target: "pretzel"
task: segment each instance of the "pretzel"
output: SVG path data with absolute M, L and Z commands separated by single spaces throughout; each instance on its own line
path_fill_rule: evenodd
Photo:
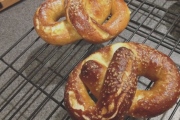
M 81 0 L 68 0 L 67 11 L 68 15 L 67 17 L 71 22 L 77 31 L 82 37 L 90 42 L 97 43 L 101 43 L 111 39 L 112 38 L 116 36 L 122 31 L 124 30 L 128 23 L 129 19 L 129 13 L 130 13 L 128 8 L 124 2 L 124 0 L 114 0 L 108 1 L 111 6 L 111 9 L 110 14 L 112 15 L 110 19 L 106 22 L 101 25 L 100 23 L 104 22 L 104 20 L 99 22 L 97 21 L 100 21 L 95 18 L 92 17 L 95 17 L 91 15 L 91 12 L 86 12 L 89 8 L 92 9 L 88 4 L 90 2 L 86 0 L 82 0 L 82 2 L 78 2 Z M 103 10 L 98 13 L 99 14 L 100 14 L 105 11 Z M 96 4 L 95 2 L 92 7 Z
M 42 39 L 46 41 L 48 43 L 56 45 L 63 45 L 67 44 L 72 43 L 81 39 L 84 39 L 92 43 L 101 43 L 111 39 L 112 38 L 118 35 L 127 25 L 129 21 L 130 16 L 130 12 L 124 0 L 47 0 L 42 4 L 40 6 L 35 13 L 34 18 L 34 23 L 35 29 Z M 108 20 L 106 19 L 111 15 L 113 16 Z M 81 29 L 79 28 L 84 27 Z
M 142 44 L 130 42 L 128 43 L 118 43 L 104 47 L 92 54 L 88 57 L 79 63 L 74 69 L 69 76 L 65 89 L 64 97 L 65 103 L 67 110 L 72 118 L 76 120 L 123 120 L 124 116 L 129 115 L 138 118 L 148 118 L 156 116 L 161 114 L 171 108 L 175 104 L 179 97 L 180 93 L 180 77 L 179 70 L 171 59 L 166 55 L 154 49 Z M 154 82 L 153 86 L 148 90 L 141 90 L 137 89 L 137 80 L 139 76 L 143 76 L 149 79 Z M 89 95 L 88 91 L 93 94 L 93 98 Z

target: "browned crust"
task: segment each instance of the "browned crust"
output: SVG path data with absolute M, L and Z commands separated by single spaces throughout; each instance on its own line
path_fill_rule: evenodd
M 124 30 L 128 23 L 130 18 L 130 11 L 124 0 L 109 0 L 109 1 L 108 5 L 111 7 L 101 7 L 103 8 L 99 10 L 99 12 L 110 11 L 111 16 L 110 20 L 106 21 L 101 21 L 100 22 L 95 19 L 94 20 L 91 16 L 91 13 L 89 12 L 88 11 L 89 8 L 84 5 L 85 4 L 77 2 L 80 0 L 69 0 L 67 10 L 68 18 L 81 36 L 88 41 L 95 43 L 99 43 L 107 41 L 116 36 L 121 32 Z M 104 20 L 108 17 L 109 14 L 105 15 L 102 16 L 105 16 Z M 75 6 L 75 3 L 79 3 L 77 4 Z M 105 9 L 110 9 L 108 10 Z
M 64 45 L 75 42 L 76 41 L 81 39 L 83 37 L 79 36 L 79 35 L 71 24 L 66 20 L 57 21 L 61 18 L 64 17 L 65 17 L 65 0 L 46 0 L 45 2 L 40 5 L 40 6 L 36 11 L 33 19 L 34 23 L 35 29 L 40 37 L 48 43 L 55 45 Z
M 126 4 L 123 0 L 87 0 L 83 1 L 77 0 L 46 0 L 36 11 L 33 19 L 34 23 L 35 29 L 40 37 L 48 43 L 56 45 L 65 45 L 79 40 L 83 38 L 84 39 L 92 43 L 101 43 L 111 39 L 112 37 L 116 37 L 127 25 L 129 21 L 130 12 Z M 110 14 L 110 13 L 114 13 L 115 15 L 113 15 L 118 17 L 112 17 L 108 22 L 101 26 L 100 24 L 104 23 L 104 22 Z M 115 1 L 118 1 L 119 5 L 115 7 L 115 5 L 111 3 Z M 113 7 L 114 9 L 121 8 L 119 12 L 115 13 L 114 12 Z M 62 17 L 66 17 L 66 19 L 61 21 L 57 21 Z M 92 25 L 97 27 L 93 28 L 91 23 L 88 23 L 90 19 L 94 25 Z M 107 38 L 103 37 L 105 36 L 110 36 Z
M 114 55 L 107 70 L 104 80 L 102 88 L 100 94 L 99 99 L 96 105 L 90 100 L 87 98 L 88 96 L 84 86 L 79 78 L 86 79 L 87 73 L 85 72 L 89 71 L 88 75 L 91 75 L 88 77 L 94 78 L 94 72 L 100 72 L 94 69 L 103 68 L 100 64 L 93 61 L 82 66 L 80 67 L 85 71 L 82 73 L 78 73 L 82 71 L 80 69 L 79 71 L 80 66 L 78 65 L 74 72 L 70 75 L 70 79 L 69 79 L 72 83 L 68 83 L 66 87 L 65 99 L 65 103 L 67 107 L 68 107 L 73 118 L 78 120 L 83 118 L 83 116 L 91 120 L 102 120 L 103 118 L 116 120 L 123 119 L 125 114 L 126 114 L 130 107 L 132 102 L 132 98 L 134 97 L 135 93 L 136 85 L 136 81 L 135 74 L 133 74 L 136 69 L 130 64 L 134 64 L 134 57 L 132 53 L 132 52 L 125 48 L 120 48 Z M 75 109 L 74 114 L 71 109 L 72 109 L 72 102 L 73 97 L 70 97 L 72 92 L 75 94 L 77 102 L 83 106 L 84 106 L 84 110 L 79 110 Z M 125 72 L 130 72 L 133 73 L 127 76 Z M 117 63 L 117 59 L 123 59 L 122 61 L 118 62 Z M 97 83 L 94 82 L 93 84 L 90 83 L 91 87 L 92 85 Z M 86 104 L 90 104 L 91 102 L 92 107 Z M 89 82 L 91 82 L 90 80 L 89 78 Z M 88 79 L 87 81 L 84 82 L 88 82 Z M 129 81 L 127 80 L 130 79 Z
M 98 104 L 102 104 L 103 102 L 95 104 L 91 99 L 88 94 L 89 93 L 83 91 L 79 85 L 79 83 L 75 83 L 76 80 L 79 81 L 83 87 L 84 91 L 86 88 L 80 78 L 83 65 L 90 60 L 98 64 L 102 64 L 100 68 L 106 70 L 114 53 L 118 48 L 123 47 L 131 50 L 135 59 L 134 66 L 135 71 L 131 74 L 137 76 L 133 78 L 137 78 L 139 76 L 144 76 L 155 82 L 153 86 L 150 90 L 146 91 L 141 90 L 137 90 L 131 106 L 128 112 L 129 115 L 136 117 L 142 117 L 144 118 L 149 117 L 153 117 L 163 113 L 172 107 L 176 102 L 179 97 L 180 93 L 180 75 L 178 69 L 174 63 L 169 57 L 162 53 L 156 50 L 144 45 L 136 43 L 118 43 L 113 45 L 105 47 L 99 50 L 88 57 L 79 64 L 72 72 L 69 77 L 67 85 L 65 91 L 65 104 L 69 112 L 72 117 L 76 118 L 77 112 L 81 115 L 89 115 L 86 112 L 90 113 L 92 109 L 95 110 Z M 78 110 L 70 104 L 69 95 L 69 91 L 74 91 L 78 92 L 75 98 L 81 99 L 77 102 L 85 108 L 83 110 L 79 109 Z M 101 90 L 97 90 L 98 98 L 99 100 L 103 94 Z M 97 74 L 101 74 L 101 70 L 96 70 Z M 92 86 L 87 89 L 97 89 Z M 104 88 L 100 86 L 100 88 L 105 89 L 109 87 Z M 87 74 L 88 77 L 91 77 L 91 75 Z M 87 81 L 85 79 L 85 85 Z M 79 93 L 80 90 L 83 93 Z M 97 113 L 92 112 L 96 115 Z M 76 85 L 78 84 L 78 88 Z M 86 66 L 87 67 L 90 65 Z

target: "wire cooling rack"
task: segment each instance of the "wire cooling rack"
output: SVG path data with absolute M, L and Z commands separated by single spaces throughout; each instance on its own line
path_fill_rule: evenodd
M 64 46 L 54 46 L 46 43 L 38 37 L 33 26 L 31 29 L 27 29 L 25 33 L 5 51 L 0 56 L 0 106 L 0 119 L 5 120 L 9 119 L 18 120 L 32 119 L 37 120 L 42 120 L 46 119 L 59 120 L 70 119 L 64 107 L 63 100 L 64 86 L 69 74 L 78 63 L 80 61 L 96 50 L 108 44 L 119 42 L 128 42 L 132 41 L 145 44 L 150 46 L 166 54 L 175 62 L 178 67 L 180 67 L 180 2 L 176 1 L 156 0 L 126 0 L 127 3 L 131 11 L 131 19 L 126 29 L 118 36 L 111 41 L 101 44 L 96 45 L 88 43 L 82 40 L 72 44 Z M 155 120 L 180 120 L 180 101 L 178 101 L 170 110 L 159 116 L 148 119 Z M 149 81 L 145 78 L 141 77 L 138 84 L 138 89 L 146 89 L 149 85 Z M 136 118 L 127 117 L 128 120 L 133 120 Z

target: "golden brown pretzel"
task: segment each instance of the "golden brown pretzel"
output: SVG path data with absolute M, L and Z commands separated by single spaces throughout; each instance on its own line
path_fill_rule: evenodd
M 76 29 L 79 34 L 85 39 L 89 41 L 89 42 L 98 43 L 104 42 L 116 36 L 123 30 L 124 30 L 128 23 L 130 17 L 129 15 L 130 13 L 128 8 L 124 2 L 124 0 L 115 0 L 107 1 L 109 5 L 110 6 L 111 6 L 110 14 L 112 15 L 110 19 L 106 22 L 101 25 L 100 23 L 104 22 L 104 20 L 98 20 L 93 16 L 91 14 L 91 10 L 89 13 L 88 9 L 93 9 L 93 7 L 94 6 L 95 6 L 98 1 L 94 2 L 95 0 L 91 0 L 95 3 L 90 8 L 89 5 L 89 1 L 85 0 L 68 0 L 67 9 L 68 16 L 67 17 L 71 22 Z M 97 14 L 101 15 L 104 11 L 103 9 Z M 105 7 L 103 6 L 102 6 L 103 8 Z M 83 2 L 78 2 L 81 1 Z
M 68 80 L 65 90 L 65 105 L 72 118 L 78 120 L 100 120 L 105 119 L 122 120 L 124 115 L 130 115 L 134 117 L 153 117 L 163 113 L 173 106 L 176 102 L 180 94 L 180 76 L 179 71 L 173 62 L 169 57 L 162 53 L 145 45 L 129 42 L 131 43 L 117 43 L 103 48 L 97 51 L 78 64 L 75 68 L 71 73 Z M 137 81 L 135 81 L 138 76 L 144 76 L 154 82 L 153 86 L 148 90 L 135 90 Z M 94 102 L 88 94 L 87 89 L 96 97 L 97 101 Z M 123 107 L 126 106 L 126 109 Z
M 83 38 L 88 40 L 89 42 L 96 43 L 104 42 L 110 39 L 114 36 L 119 34 L 127 25 L 129 21 L 130 13 L 130 12 L 126 4 L 123 0 L 77 0 L 73 1 L 69 0 L 46 0 L 37 10 L 34 16 L 34 25 L 37 32 L 40 36 L 42 38 L 47 42 L 51 44 L 58 45 L 63 45 L 68 44 L 81 39 Z M 97 26 L 102 24 L 102 28 L 107 32 L 103 32 L 98 27 L 95 31 L 95 29 L 90 29 L 86 28 L 90 25 L 84 18 L 84 16 L 87 15 L 88 13 L 88 17 L 92 22 L 99 24 L 95 26 Z M 79 30 L 79 26 L 77 31 L 76 29 L 78 25 L 76 24 L 78 24 L 85 28 L 84 30 L 89 30 L 83 32 Z M 71 11 L 74 10 L 74 9 L 71 8 L 75 8 L 75 10 L 81 12 L 83 9 L 83 11 L 85 15 L 77 15 L 75 11 Z M 104 23 L 110 14 L 112 14 L 113 15 L 111 19 L 105 24 L 103 24 Z M 96 31 L 101 31 L 99 32 L 103 36 L 101 36 L 97 36 L 97 34 L 92 33 Z M 69 19 L 62 20 L 59 22 L 58 20 L 62 17 L 66 17 Z M 108 35 L 105 33 L 110 31 L 108 39 L 107 37 L 102 39 L 102 37 Z M 87 38 L 86 36 L 87 34 L 91 34 L 91 38 Z M 77 7 L 76 5 L 77 3 L 82 5 L 82 7 Z M 113 4 L 118 3 L 117 6 Z M 107 30 L 106 27 L 110 27 Z M 114 12 L 114 11 L 118 11 L 119 12 Z M 96 37 L 100 37 L 101 38 L 96 38 Z M 72 19 L 76 19 L 75 21 Z

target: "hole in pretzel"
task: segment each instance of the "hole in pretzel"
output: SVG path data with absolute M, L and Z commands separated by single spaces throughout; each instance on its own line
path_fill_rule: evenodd
M 91 92 L 92 91 L 88 91 L 88 93 L 92 100 L 96 103 L 98 100 Z
M 140 76 L 138 80 L 137 88 L 140 90 L 146 90 L 150 89 L 153 85 L 152 81 L 146 77 L 144 76 Z

